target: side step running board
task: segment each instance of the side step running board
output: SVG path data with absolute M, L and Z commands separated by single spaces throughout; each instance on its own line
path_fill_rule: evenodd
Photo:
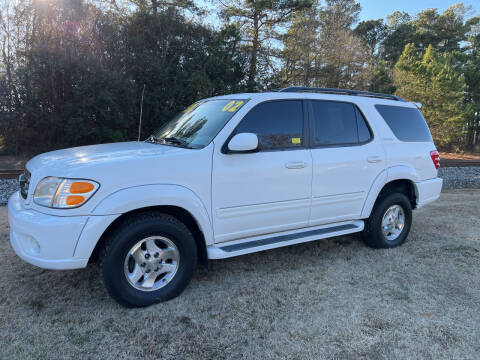
M 362 231 L 364 227 L 364 221 L 356 221 L 352 222 L 345 222 L 306 229 L 278 233 L 274 235 L 270 235 L 226 242 L 209 246 L 207 249 L 209 259 L 217 259 L 226 258 L 269 249 L 305 242 L 348 234 Z

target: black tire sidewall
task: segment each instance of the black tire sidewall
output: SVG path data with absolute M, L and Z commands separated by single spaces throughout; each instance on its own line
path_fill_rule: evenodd
M 135 307 L 147 306 L 157 302 L 169 300 L 179 295 L 188 284 L 195 270 L 197 257 L 195 242 L 192 235 L 184 225 L 178 221 L 164 221 L 154 218 L 146 218 L 123 226 L 114 235 L 110 246 L 102 264 L 102 273 L 107 290 L 121 304 L 128 307 L 137 306 Z M 142 291 L 135 288 L 129 283 L 124 274 L 124 262 L 128 252 L 139 241 L 151 236 L 162 236 L 171 240 L 176 246 L 180 254 L 179 268 L 170 282 L 160 289 L 152 291 Z
M 402 245 L 405 241 L 410 231 L 412 220 L 412 210 L 410 200 L 402 193 L 392 193 L 380 199 L 375 206 L 370 218 L 367 221 L 368 230 L 364 236 L 368 236 L 365 239 L 368 245 L 379 248 L 390 248 Z M 404 227 L 400 235 L 394 240 L 387 240 L 382 229 L 382 220 L 388 208 L 394 205 L 398 205 L 402 207 L 405 215 L 405 220 Z

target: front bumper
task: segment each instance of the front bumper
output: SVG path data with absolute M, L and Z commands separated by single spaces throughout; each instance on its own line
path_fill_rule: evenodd
M 57 216 L 47 215 L 31 209 L 26 209 L 23 204 L 23 200 L 18 191 L 10 197 L 8 204 L 8 215 L 10 227 L 10 241 L 13 248 L 17 255 L 25 261 L 39 267 L 49 269 L 71 269 L 82 268 L 86 266 L 88 262 L 88 258 L 78 258 L 74 257 L 75 249 L 80 236 L 84 227 L 88 220 L 88 216 Z
M 443 179 L 437 177 L 435 178 L 423 181 L 417 182 L 415 184 L 417 194 L 417 208 L 421 207 L 438 199 L 440 196 L 443 184 Z

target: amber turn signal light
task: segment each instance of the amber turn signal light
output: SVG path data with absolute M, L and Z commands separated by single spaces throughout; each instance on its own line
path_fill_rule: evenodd
M 71 206 L 77 205 L 83 203 L 85 200 L 84 196 L 72 195 L 71 196 L 67 196 L 66 201 L 66 205 Z
M 75 194 L 87 193 L 93 190 L 94 189 L 94 185 L 92 183 L 86 182 L 73 182 L 70 187 L 70 193 Z

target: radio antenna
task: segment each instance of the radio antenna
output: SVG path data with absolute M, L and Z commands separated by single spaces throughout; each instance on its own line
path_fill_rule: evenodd
M 139 120 L 138 134 L 138 138 L 137 141 L 140 141 L 141 133 L 142 118 L 143 110 L 144 93 L 145 91 L 145 84 L 144 84 L 142 92 L 141 100 L 141 104 Z

